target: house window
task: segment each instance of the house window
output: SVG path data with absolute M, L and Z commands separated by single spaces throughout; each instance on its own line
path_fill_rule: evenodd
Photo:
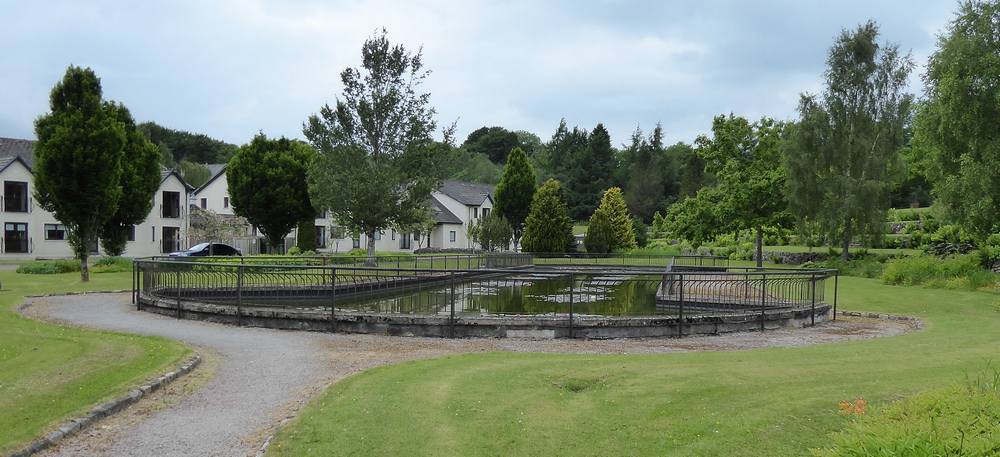
M 223 207 L 225 208 L 229 208 L 230 204 L 229 198 L 227 195 L 223 200 Z
M 155 242 L 156 240 L 156 228 L 155 226 L 151 226 L 152 234 L 152 241 Z
M 491 210 L 490 208 L 483 208 L 483 218 L 488 218 Z
M 359 249 L 361 245 L 359 237 L 355 237 L 352 241 L 352 248 L 355 249 Z
M 66 240 L 66 229 L 64 225 L 60 224 L 44 224 L 45 240 Z
M 456 242 L 456 230 L 455 232 L 454 230 L 449 232 L 449 241 L 452 242 Z
M 180 192 L 163 191 L 162 196 L 162 218 L 180 218 Z
M 327 244 L 326 230 L 326 226 L 315 226 L 316 244 L 317 248 L 325 248 Z
M 207 209 L 207 198 L 201 198 L 200 201 L 200 205 L 201 209 Z
M 403 250 L 407 250 L 410 249 L 411 245 L 411 241 L 410 236 L 409 234 L 400 234 L 400 239 L 399 248 Z
M 374 239 L 377 241 L 381 240 L 382 236 L 382 232 L 381 231 L 378 231 L 374 232 Z
M 4 181 L 4 210 L 7 212 L 28 212 L 28 186 L 27 182 L 8 181 Z
M 161 251 L 164 253 L 171 253 L 179 250 L 180 232 L 179 227 L 171 227 L 163 226 L 162 231 Z
M 478 218 L 479 216 L 479 209 L 478 207 L 474 207 L 473 210 L 473 218 Z
M 136 227 L 135 225 L 131 225 L 129 229 L 127 240 L 128 241 L 134 242 L 136 238 Z
M 8 253 L 29 253 L 28 223 L 6 223 L 4 235 L 4 250 Z
M 396 238 L 396 232 L 393 230 L 391 230 L 391 240 L 395 240 Z

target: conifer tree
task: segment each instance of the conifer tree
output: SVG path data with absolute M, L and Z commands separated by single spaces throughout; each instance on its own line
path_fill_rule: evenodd
M 523 250 L 531 252 L 564 252 L 576 245 L 572 230 L 572 221 L 569 216 L 561 185 L 557 180 L 549 179 L 535 193 L 525 224 L 525 229 L 522 241 Z
M 627 250 L 636 248 L 637 246 L 633 225 L 632 217 L 628 210 L 624 197 L 620 188 L 613 187 L 606 190 L 595 213 L 603 212 L 609 221 L 612 229 L 612 236 L 610 246 L 610 250 Z
M 535 191 L 535 174 L 524 151 L 520 148 L 514 148 L 507 157 L 507 161 L 495 193 L 496 200 L 494 210 L 503 216 L 510 225 L 513 232 L 513 239 L 515 248 L 523 235 L 525 220 L 528 214 Z

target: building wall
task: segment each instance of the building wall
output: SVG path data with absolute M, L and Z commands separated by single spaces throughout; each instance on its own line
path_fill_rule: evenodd
M 6 230 L 7 224 L 24 223 L 28 225 L 28 253 L 8 252 L 6 244 L 6 231 L 0 233 L 0 251 L 3 258 L 25 259 L 44 258 L 73 258 L 73 252 L 68 240 L 68 233 L 64 231 L 63 239 L 46 239 L 46 224 L 61 225 L 51 213 L 39 207 L 33 196 L 34 190 L 33 175 L 21 162 L 15 161 L 0 174 L 0 185 L 5 181 L 26 182 L 28 190 L 29 212 L 8 212 L 0 204 L 0 220 Z M 186 239 L 187 223 L 187 207 L 183 204 L 187 199 L 187 187 L 174 175 L 170 175 L 161 184 L 154 198 L 153 207 L 145 222 L 136 226 L 135 233 L 135 241 L 127 241 L 125 255 L 132 257 L 158 255 L 162 250 L 162 226 L 177 227 L 182 240 Z M 180 192 L 181 214 L 179 218 L 162 218 L 162 195 L 163 191 Z M 153 226 L 158 231 L 153 239 Z M 182 241 L 178 247 L 182 250 L 185 246 Z M 99 253 L 103 254 L 103 249 L 99 247 Z

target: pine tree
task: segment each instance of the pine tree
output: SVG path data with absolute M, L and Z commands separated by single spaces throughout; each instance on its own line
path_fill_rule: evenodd
M 520 148 L 515 148 L 508 156 L 500 181 L 495 192 L 495 202 L 494 211 L 502 215 L 511 226 L 515 248 L 523 235 L 525 220 L 528 214 L 535 191 L 535 174 L 524 151 Z
M 526 219 L 524 235 L 522 241 L 522 249 L 529 252 L 564 252 L 576 245 L 572 230 L 572 221 L 569 216 L 561 185 L 558 180 L 548 179 L 537 191 L 533 199 L 529 213 Z
M 625 202 L 621 189 L 617 187 L 613 187 L 605 191 L 598 207 L 594 214 L 601 212 L 605 214 L 610 223 L 612 230 L 612 237 L 610 245 L 610 250 L 626 250 L 633 249 L 637 247 L 636 237 L 634 231 L 632 217 Z
M 614 235 L 614 231 L 607 212 L 598 210 L 594 212 L 589 221 L 586 234 L 584 240 L 584 245 L 588 253 L 594 254 L 598 254 L 611 252 L 611 247 Z

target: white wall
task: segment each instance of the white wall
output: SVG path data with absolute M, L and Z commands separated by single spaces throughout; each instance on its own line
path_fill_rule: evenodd
M 28 183 L 29 212 L 7 212 L 0 204 L 0 222 L 4 222 L 0 228 L 5 228 L 8 223 L 28 223 L 29 253 L 6 252 L 5 243 L 0 242 L 0 255 L 4 258 L 24 259 L 43 258 L 73 258 L 72 249 L 67 239 L 57 240 L 46 240 L 45 224 L 60 224 L 52 214 L 39 207 L 33 196 L 34 190 L 33 175 L 21 162 L 15 161 L 0 174 L 0 186 L 5 181 L 15 181 Z M 161 184 L 157 191 L 152 209 L 145 222 L 136 226 L 135 241 L 127 241 L 125 255 L 135 257 L 161 254 L 162 226 L 171 226 L 179 228 L 182 240 L 186 239 L 187 225 L 187 187 L 174 175 L 169 175 Z M 162 196 L 164 191 L 180 192 L 181 218 L 162 218 Z M 5 241 L 6 232 L 0 232 L 0 241 Z M 153 227 L 156 227 L 155 241 L 153 235 Z M 179 248 L 185 247 L 182 241 Z M 0 195 L 4 188 L 0 187 Z

